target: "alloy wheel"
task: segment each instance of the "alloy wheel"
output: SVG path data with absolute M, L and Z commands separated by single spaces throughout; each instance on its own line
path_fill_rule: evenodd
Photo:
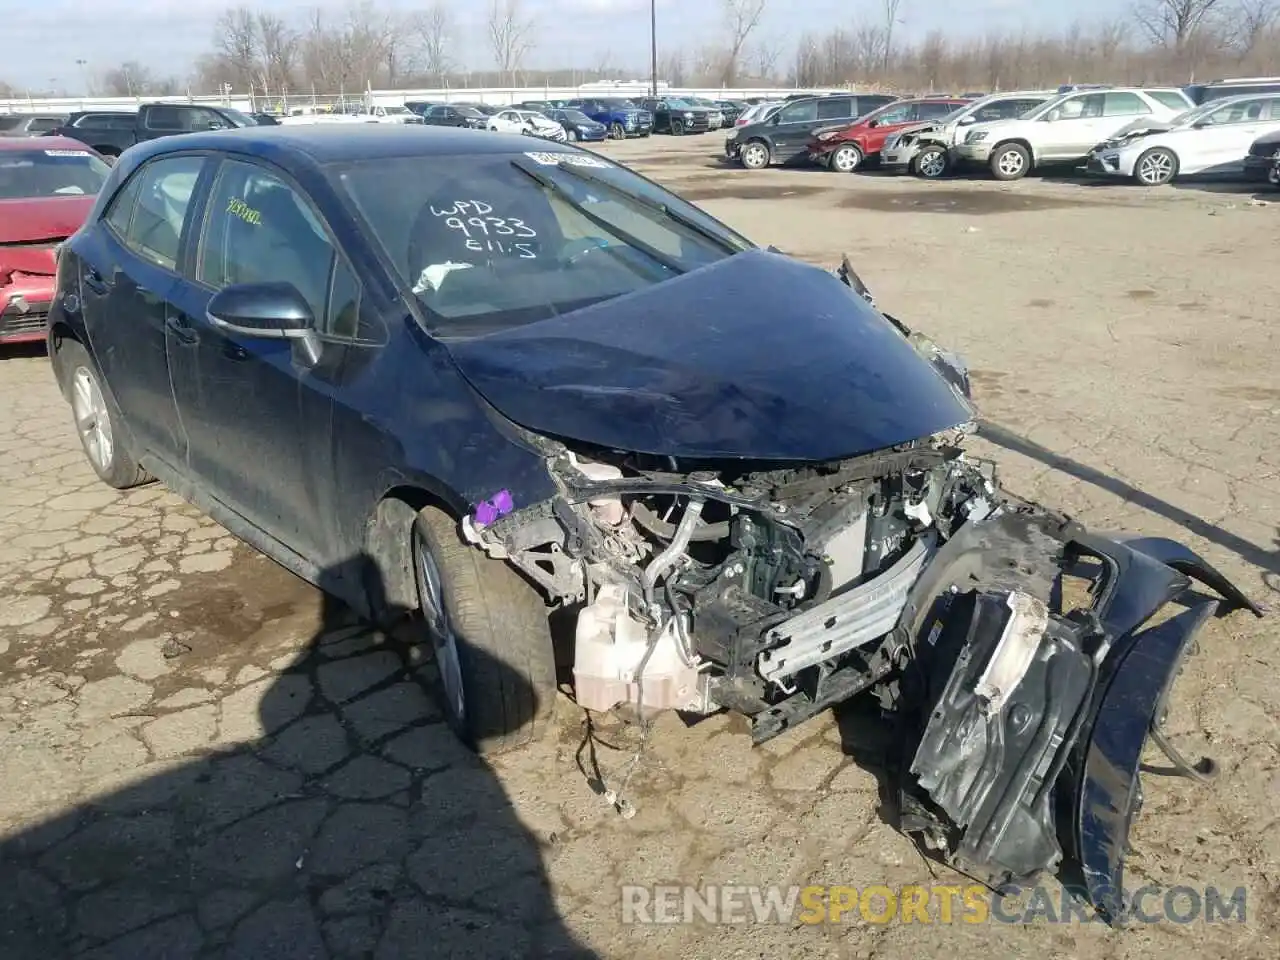
M 767 149 L 761 144 L 755 142 L 744 147 L 740 154 L 744 166 L 754 169 L 761 168 L 767 164 L 768 156 Z
M 416 566 L 419 607 L 425 624 L 432 640 L 436 663 L 448 708 L 456 720 L 463 721 L 466 716 L 466 703 L 457 638 L 447 611 L 440 572 L 427 544 L 419 539 L 416 545 L 417 562 Z
M 940 151 L 932 150 L 924 153 L 917 159 L 916 168 L 920 176 L 930 179 L 940 178 L 944 174 L 946 166 L 946 155 Z
M 1022 153 L 1015 150 L 1007 150 L 998 157 L 997 166 L 1000 173 L 1008 177 L 1015 177 L 1022 173 L 1025 163 Z
M 1145 185 L 1160 185 L 1166 183 L 1174 177 L 1175 165 L 1173 156 L 1166 151 L 1156 150 L 1148 153 L 1141 157 L 1138 164 L 1137 174 L 1139 181 Z
M 103 474 L 110 473 L 114 458 L 114 441 L 110 418 L 105 399 L 95 373 L 81 365 L 74 372 L 72 381 L 71 400 L 75 423 L 86 454 L 99 472 Z
M 857 169 L 861 162 L 862 158 L 861 152 L 855 146 L 842 146 L 832 154 L 830 162 L 831 168 L 838 172 L 845 173 L 850 173 Z

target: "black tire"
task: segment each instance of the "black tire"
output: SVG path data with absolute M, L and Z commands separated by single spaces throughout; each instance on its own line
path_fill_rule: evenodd
M 535 742 L 545 731 L 553 718 L 556 695 L 556 665 L 546 606 L 538 592 L 503 561 L 491 558 L 459 537 L 457 521 L 438 508 L 428 506 L 418 513 L 412 528 L 414 572 L 420 603 L 426 590 L 423 551 L 434 561 L 448 625 L 455 641 L 463 697 L 461 711 L 449 694 L 445 679 L 445 664 L 437 656 L 438 694 L 446 718 L 460 739 L 478 753 L 489 755 L 510 751 Z M 438 635 L 424 619 L 424 625 L 439 652 Z
M 579 135 L 576 129 L 571 128 L 567 130 L 567 139 L 571 142 L 577 142 L 579 139 Z
M 103 383 L 101 373 L 83 346 L 75 340 L 65 339 L 55 354 L 54 367 L 62 391 L 71 406 L 77 433 L 87 460 L 102 481 L 115 489 L 124 490 L 150 482 L 155 479 L 139 465 L 130 446 L 130 440 L 121 414 Z M 76 400 L 73 395 L 82 379 L 87 383 L 92 383 L 100 398 L 110 440 L 110 452 L 104 455 L 95 455 L 90 433 L 77 415 Z
M 622 123 L 618 122 L 613 122 L 610 127 L 610 138 L 616 140 L 622 140 L 626 138 L 626 132 Z
M 684 133 L 684 126 L 682 121 L 678 120 L 672 120 L 670 123 L 670 128 L 672 136 L 682 136 Z
M 946 149 L 939 145 L 923 147 L 912 161 L 912 171 L 919 177 L 923 179 L 938 179 L 946 175 L 949 171 L 948 153 Z
M 747 169 L 762 169 L 768 167 L 771 161 L 771 150 L 765 141 L 753 138 L 741 147 L 738 155 L 740 163 Z
M 1025 146 L 1019 143 L 1006 143 L 996 147 L 989 158 L 989 167 L 993 178 L 1002 181 L 1011 181 L 1023 178 L 1030 170 L 1032 165 L 1031 154 Z

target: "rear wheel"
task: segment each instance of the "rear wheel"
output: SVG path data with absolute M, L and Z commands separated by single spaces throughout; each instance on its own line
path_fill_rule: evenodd
M 1139 157 L 1134 167 L 1134 177 L 1137 182 L 1145 186 L 1154 186 L 1168 184 L 1177 175 L 1178 163 L 1176 155 L 1168 148 L 1158 147 L 1146 151 Z
M 991 173 L 996 180 L 1009 181 L 1020 179 L 1029 172 L 1031 165 L 1031 156 L 1026 147 L 1017 143 L 999 145 L 992 154 L 989 162 Z
M 435 650 L 439 701 L 452 728 L 466 744 L 480 753 L 495 754 L 522 747 L 538 739 L 553 718 L 556 692 L 555 658 L 545 605 L 537 592 L 503 561 L 492 559 L 460 538 L 456 521 L 443 511 L 429 506 L 419 513 L 412 528 L 412 550 L 416 586 L 422 622 Z
M 579 139 L 579 135 L 576 129 L 570 128 L 567 132 L 567 136 L 569 141 L 573 142 L 577 142 Z
M 97 367 L 81 344 L 73 340 L 64 340 L 58 351 L 56 366 L 64 393 L 69 399 L 78 436 L 87 459 L 101 480 L 117 489 L 126 489 L 149 482 L 152 478 L 135 460 L 126 436 L 121 415 L 109 398 Z
M 770 150 L 767 144 L 759 140 L 752 140 L 743 146 L 739 153 L 739 158 L 744 167 L 748 169 L 761 169 L 768 166 L 770 162 Z
M 853 144 L 844 144 L 839 147 L 831 154 L 830 163 L 830 169 L 842 173 L 850 173 L 855 171 L 861 164 L 864 158 L 862 152 L 858 146 Z
M 931 146 L 923 149 L 918 153 L 913 163 L 917 176 L 926 179 L 937 179 L 943 177 L 947 171 L 948 163 L 947 151 L 940 146 Z

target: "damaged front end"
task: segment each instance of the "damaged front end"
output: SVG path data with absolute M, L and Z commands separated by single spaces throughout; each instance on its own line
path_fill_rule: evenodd
M 1093 902 L 1109 916 L 1119 915 L 1128 827 L 1140 804 L 1139 757 L 1149 735 L 1190 775 L 1207 775 L 1179 758 L 1159 731 L 1164 699 L 1192 637 L 1219 602 L 1191 598 L 1193 579 L 1211 587 L 1230 605 L 1261 612 L 1206 562 L 1171 540 L 1104 538 L 1001 489 L 993 464 L 966 456 L 961 444 L 973 425 L 960 425 L 859 456 L 805 463 L 631 452 L 522 430 L 525 441 L 543 453 L 559 495 L 533 505 L 491 504 L 463 524 L 470 542 L 517 567 L 554 602 L 576 613 L 574 672 L 576 700 L 587 710 L 606 711 L 625 704 L 643 715 L 668 708 L 696 715 L 729 709 L 747 716 L 758 744 L 861 692 L 875 695 L 902 732 L 901 826 L 957 868 L 997 888 L 1073 862 L 1080 869 Z M 887 317 L 957 398 L 969 395 L 963 362 Z M 867 304 L 875 303 L 846 260 L 836 275 Z M 1171 602 L 1187 603 L 1186 610 L 1157 623 L 1156 613 Z

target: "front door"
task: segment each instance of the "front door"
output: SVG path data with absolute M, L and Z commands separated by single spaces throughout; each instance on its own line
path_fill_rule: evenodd
M 1090 150 L 1108 135 L 1108 131 L 1118 129 L 1134 118 L 1132 113 L 1123 117 L 1108 117 L 1104 115 L 1106 94 L 1094 93 L 1070 98 L 1057 105 L 1043 120 L 1044 132 L 1037 138 L 1036 161 L 1041 162 L 1068 161 L 1087 156 Z
M 1232 103 L 1214 111 L 1204 118 L 1205 127 L 1191 135 L 1196 138 L 1193 157 L 1195 168 L 1186 172 L 1192 173 L 1201 171 L 1218 174 L 1241 172 L 1244 160 L 1254 140 L 1276 126 L 1276 120 L 1280 120 L 1280 99 L 1259 99 Z
M 140 167 L 111 202 L 99 243 L 89 248 L 82 259 L 81 289 L 87 325 L 102 371 L 133 434 L 143 450 L 179 467 L 186 444 L 171 391 L 165 348 L 165 323 L 168 305 L 180 283 L 177 266 L 181 241 L 187 228 L 193 195 L 208 158 L 198 154 L 158 158 Z
M 351 296 L 354 282 L 319 216 L 297 188 L 271 169 L 246 161 L 224 160 L 210 191 L 199 249 L 169 318 L 167 348 L 177 407 L 188 438 L 187 470 L 212 496 L 300 556 L 319 564 L 331 559 L 333 517 L 326 517 L 325 480 L 332 472 L 331 375 L 342 348 L 325 349 L 325 365 L 310 363 L 293 341 L 243 337 L 215 328 L 206 318 L 212 293 L 230 284 L 288 280 L 303 294 L 324 333 L 333 290 Z M 334 275 L 339 263 L 345 275 Z
M 770 122 L 772 126 L 771 135 L 774 159 L 778 161 L 785 161 L 791 159 L 804 152 L 810 134 L 817 124 L 818 116 L 817 100 L 807 100 L 782 107 L 774 116 Z

